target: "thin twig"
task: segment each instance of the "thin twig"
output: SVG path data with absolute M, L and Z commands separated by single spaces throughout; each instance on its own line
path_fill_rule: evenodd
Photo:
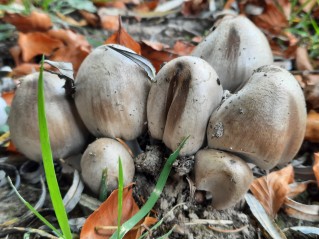
M 195 219 L 187 223 L 185 223 L 183 224 L 188 226 L 193 225 L 198 225 L 202 224 L 203 225 L 207 224 L 218 225 L 226 225 L 233 224 L 233 221 L 229 220 L 218 220 L 202 219 Z
M 291 74 L 296 75 L 315 75 L 319 74 L 319 70 L 292 70 L 294 71 L 290 71 Z
M 42 230 L 38 229 L 31 228 L 17 227 L 3 227 L 5 228 L 1 228 L 1 234 L 10 234 L 18 232 L 23 233 L 31 233 L 40 235 L 42 237 L 52 239 L 59 239 L 59 237 L 57 237 Z
M 247 228 L 249 226 L 247 225 L 246 225 L 242 227 L 237 229 L 224 229 L 211 226 L 208 226 L 208 228 L 214 231 L 216 231 L 222 233 L 236 233 L 241 231 Z

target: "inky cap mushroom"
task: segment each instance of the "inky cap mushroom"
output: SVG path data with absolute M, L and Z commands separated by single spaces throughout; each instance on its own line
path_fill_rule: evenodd
M 253 72 L 253 70 L 261 66 L 271 64 L 273 63 L 273 56 L 268 41 L 262 32 L 247 18 L 243 16 L 232 17 L 228 16 L 223 19 L 219 24 L 195 49 L 192 54 L 205 60 L 214 68 L 220 78 L 221 83 L 224 89 L 234 92 L 246 83 Z
M 67 98 L 64 87 L 65 81 L 60 79 L 58 76 L 47 72 L 43 73 L 44 84 L 45 104 L 47 121 L 52 151 L 54 159 L 64 158 L 82 151 L 86 144 L 86 139 L 88 132 L 81 120 L 77 112 L 73 101 Z M 39 73 L 33 73 L 21 79 L 21 83 L 15 94 L 10 112 L 8 123 L 10 128 L 10 135 L 12 140 L 18 151 L 24 154 L 30 159 L 40 162 L 42 158 L 39 135 L 38 116 L 37 99 L 38 81 Z
M 121 158 L 122 166 L 123 167 L 124 185 L 127 185 L 132 182 L 134 176 L 135 170 L 133 159 L 127 150 L 122 144 L 117 141 L 113 139 L 105 138 L 98 139 L 88 146 L 83 155 L 81 161 L 82 177 L 85 183 L 95 194 L 99 193 L 101 183 L 102 175 L 103 170 L 106 169 L 107 171 L 106 183 L 108 191 L 112 191 L 118 187 L 118 172 L 119 158 Z
M 184 56 L 173 60 L 168 63 L 161 69 L 156 77 L 156 82 L 152 86 L 148 97 L 147 108 L 147 117 L 150 134 L 153 138 L 161 140 L 162 139 L 166 146 L 172 150 L 176 149 L 183 138 L 190 135 L 190 137 L 181 151 L 180 155 L 189 155 L 194 153 L 200 148 L 203 143 L 208 120 L 210 115 L 213 111 L 220 104 L 223 92 L 222 88 L 217 75 L 211 66 L 203 60 L 196 57 Z
M 287 71 L 279 67 L 270 65 L 258 68 L 254 73 L 242 90 L 232 95 L 222 103 L 221 107 L 212 114 L 209 121 L 207 133 L 208 147 L 232 152 L 264 169 L 271 169 L 279 163 L 285 163 L 291 161 L 296 154 L 300 147 L 304 137 L 306 126 L 306 111 L 304 95 L 298 83 L 292 75 Z
M 97 48 L 87 56 L 81 65 L 76 78 L 75 83 L 76 88 L 75 99 L 76 106 L 83 121 L 91 133 L 98 137 L 103 136 L 115 138 L 117 137 L 126 140 L 132 140 L 138 137 L 142 132 L 145 127 L 146 117 L 146 105 L 147 97 L 150 87 L 150 82 L 145 72 L 139 65 L 123 54 L 120 53 L 121 50 L 128 52 L 135 53 L 126 47 L 115 45 L 104 45 Z
M 195 177 L 195 189 L 209 192 L 212 196 L 212 206 L 215 208 L 220 210 L 228 208 L 235 205 L 243 196 L 248 190 L 253 178 L 252 172 L 247 164 L 243 160 L 236 156 L 225 152 L 211 149 L 205 149 L 197 152 L 195 156 L 195 165 L 194 169 Z

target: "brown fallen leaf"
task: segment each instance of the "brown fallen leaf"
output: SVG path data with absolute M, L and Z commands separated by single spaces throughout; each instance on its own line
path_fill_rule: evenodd
M 50 29 L 53 25 L 50 18 L 47 14 L 36 11 L 32 11 L 30 15 L 24 16 L 26 15 L 16 14 L 17 13 L 13 14 L 6 13 L 4 17 L 3 18 L 4 21 L 13 25 L 17 28 L 17 30 L 21 32 L 42 31 L 46 31 Z
M 162 65 L 179 56 L 180 55 L 163 50 L 160 51 L 156 50 L 150 46 L 142 42 L 141 45 L 142 52 L 142 56 L 143 56 L 148 59 L 152 63 L 156 70 L 158 72 L 162 66 Z
M 1 94 L 1 96 L 6 102 L 8 106 L 11 106 L 12 101 L 15 93 L 15 91 L 11 91 L 7 92 L 8 91 L 3 91 Z
M 173 47 L 173 48 L 172 52 L 178 55 L 182 56 L 186 55 L 190 55 L 193 50 L 194 50 L 195 46 L 192 44 L 188 42 L 177 40 L 179 41 L 176 41 Z
M 319 153 L 315 153 L 314 156 L 314 160 L 313 169 L 316 179 L 318 187 L 319 187 Z
M 275 218 L 278 211 L 283 204 L 287 195 L 289 192 L 289 184 L 294 181 L 294 174 L 292 165 L 288 165 L 288 166 L 278 171 L 273 172 L 263 177 L 254 180 L 250 187 L 250 190 L 263 206 L 268 215 L 273 219 Z
M 17 45 L 14 46 L 9 49 L 9 51 L 13 58 L 16 66 L 20 65 L 20 64 L 22 60 L 22 52 L 21 48 Z
M 156 218 L 152 217 L 145 217 L 145 218 L 143 222 L 138 228 L 136 235 L 136 239 L 140 238 L 140 237 L 144 232 L 158 221 Z
M 126 47 L 129 48 L 138 54 L 141 54 L 141 48 L 140 44 L 135 41 L 126 31 L 122 26 L 122 23 L 120 15 L 118 18 L 117 16 L 117 20 L 119 24 L 118 30 L 105 41 L 105 44 L 118 44 Z
M 295 182 L 291 184 L 289 184 L 289 192 L 287 196 L 287 197 L 292 198 L 293 198 L 299 195 L 305 191 L 306 191 L 309 184 L 316 183 L 316 181 L 312 180 L 307 180 L 309 181 L 299 182 Z
M 205 0 L 193 0 L 191 1 L 184 1 L 181 12 L 185 16 L 196 15 L 203 11 L 204 10 L 208 9 L 209 3 L 209 1 Z
M 98 16 L 92 13 L 88 12 L 84 10 L 80 10 L 79 12 L 84 19 L 88 22 L 88 24 L 94 27 L 98 27 L 100 23 L 100 20 Z
M 309 13 L 310 13 L 310 12 L 316 4 L 317 2 L 317 0 L 299 0 L 300 5 L 303 6 L 304 6 L 303 9 L 304 12 Z
M 81 231 L 80 239 L 106 239 L 110 237 L 114 233 L 115 229 L 101 229 L 101 227 L 106 226 L 117 226 L 118 214 L 117 208 L 118 206 L 118 190 L 114 190 L 104 203 L 102 203 L 100 207 L 89 216 L 85 222 Z M 133 190 L 132 188 L 132 184 L 123 189 L 123 198 L 122 211 L 121 224 L 122 224 L 129 219 L 140 210 L 136 204 L 132 195 Z M 137 229 L 129 231 L 124 238 L 129 239 L 135 239 Z
M 167 49 L 169 49 L 169 45 L 158 42 L 151 41 L 145 40 L 142 41 L 142 42 L 151 47 L 155 50 L 160 51 Z
M 307 116 L 307 123 L 306 127 L 305 140 L 311 141 L 312 142 L 319 142 L 319 113 L 313 110 L 310 110 Z
M 11 73 L 13 78 L 18 78 L 29 74 L 35 72 L 39 71 L 40 67 L 39 64 L 31 63 L 22 63 L 14 68 Z
M 306 47 L 300 46 L 296 49 L 296 53 L 295 57 L 296 61 L 296 66 L 298 70 L 306 71 L 310 71 L 314 70 L 314 68 L 311 63 L 310 60 L 308 52 Z M 303 76 L 304 82 L 308 85 L 313 85 L 319 82 L 319 75 L 314 75 L 304 74 Z
M 314 222 L 319 222 L 319 205 L 308 205 L 297 202 L 287 197 L 285 200 L 283 208 L 286 214 L 291 217 L 303 220 Z
M 98 15 L 100 19 L 102 28 L 106 30 L 113 31 L 117 31 L 115 30 L 119 29 L 119 25 L 118 16 L 114 15 L 110 15 L 105 12 L 107 11 L 104 11 L 104 8 L 100 8 L 98 11 Z
M 63 44 L 60 40 L 52 38 L 46 33 L 40 32 L 36 32 L 24 33 L 20 32 L 19 35 L 18 43 L 20 48 L 21 48 L 22 54 L 22 58 L 24 62 L 30 62 L 34 57 L 38 55 L 45 54 L 46 56 L 50 56 L 53 52 L 55 50 L 63 46 Z
M 65 15 L 59 12 L 56 12 L 56 15 L 63 21 L 69 24 L 70 25 L 74 26 L 81 27 L 88 25 L 87 21 L 85 19 L 77 20 L 76 20 L 70 16 Z

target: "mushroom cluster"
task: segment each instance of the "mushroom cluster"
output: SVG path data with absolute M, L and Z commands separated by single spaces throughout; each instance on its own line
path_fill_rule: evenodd
M 253 163 L 263 169 L 271 169 L 277 165 L 289 162 L 296 154 L 302 142 L 306 124 L 306 111 L 304 95 L 295 78 L 287 71 L 279 67 L 272 65 L 273 59 L 269 45 L 263 33 L 246 18 L 240 17 L 225 17 L 208 37 L 196 47 L 192 55 L 177 58 L 164 65 L 160 70 L 152 83 L 145 69 L 129 55 L 136 53 L 124 47 L 115 45 L 104 45 L 97 48 L 85 59 L 79 69 L 75 82 L 76 90 L 74 100 L 79 115 L 90 133 L 99 138 L 86 149 L 81 160 L 82 176 L 86 184 L 95 194 L 99 193 L 103 170 L 107 169 L 106 185 L 110 191 L 117 187 L 118 160 L 122 160 L 126 186 L 133 180 L 135 169 L 133 159 L 125 147 L 114 139 L 119 138 L 129 141 L 136 139 L 148 128 L 149 135 L 153 139 L 161 140 L 171 151 L 175 150 L 184 137 L 190 136 L 181 152 L 181 156 L 195 155 L 195 165 L 192 173 L 197 191 L 206 191 L 212 198 L 212 205 L 218 209 L 224 209 L 235 205 L 247 191 L 253 178 L 253 174 L 247 162 Z M 70 106 L 70 102 L 53 105 L 53 101 L 64 102 L 62 85 L 56 76 L 45 73 L 45 78 L 57 78 L 53 80 L 46 80 L 45 89 L 52 92 L 46 94 L 47 108 L 52 107 L 54 115 L 48 117 L 51 138 L 62 133 L 65 141 L 52 143 L 55 157 L 61 157 L 83 148 L 84 135 L 75 116 L 76 111 Z M 25 124 L 20 117 L 21 112 L 30 118 L 36 109 L 34 92 L 19 100 L 18 96 L 23 89 L 22 85 L 18 90 L 12 106 L 9 122 L 14 142 L 23 153 L 36 160 L 40 160 L 37 127 Z M 37 74 L 26 77 L 23 83 L 32 88 L 36 87 Z M 74 114 L 67 114 L 63 119 L 56 113 L 66 109 Z M 60 117 L 71 133 L 64 132 L 65 126 L 59 125 Z M 71 146 L 70 141 L 77 142 L 78 146 Z M 28 110 L 24 107 L 30 107 L 33 111 Z M 142 59 L 144 65 L 147 59 Z M 60 149 L 58 144 L 64 144 Z

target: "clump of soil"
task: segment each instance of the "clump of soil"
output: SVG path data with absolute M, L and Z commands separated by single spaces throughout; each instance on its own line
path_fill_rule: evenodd
M 220 239 L 233 238 L 250 239 L 257 238 L 256 228 L 250 223 L 250 217 L 244 213 L 242 203 L 240 203 L 233 208 L 221 211 L 216 210 L 211 207 L 209 200 L 196 200 L 202 203 L 196 202 L 194 195 L 194 188 L 191 177 L 188 173 L 190 172 L 193 164 L 193 157 L 181 158 L 177 159 L 170 176 L 159 199 L 154 208 L 156 216 L 159 220 L 165 218 L 160 227 L 153 232 L 151 238 L 157 238 L 166 233 L 175 225 L 175 229 L 169 238 L 181 238 L 194 239 L 207 238 Z M 135 177 L 136 184 L 134 191 L 137 201 L 140 205 L 144 204 L 154 188 L 157 180 L 158 175 L 154 175 L 154 172 L 159 173 L 158 166 L 163 164 L 161 155 L 164 155 L 159 146 L 152 147 L 147 147 L 147 152 L 139 156 L 136 161 L 138 172 Z M 226 232 L 222 233 L 213 230 L 208 227 L 209 225 L 225 231 L 244 227 L 244 229 L 237 233 Z M 157 165 L 157 167 L 152 167 L 152 171 L 146 170 L 144 173 L 142 170 L 145 165 Z M 223 220 L 231 221 L 231 224 L 225 225 Z M 209 222 L 215 222 L 215 225 L 209 224 Z

